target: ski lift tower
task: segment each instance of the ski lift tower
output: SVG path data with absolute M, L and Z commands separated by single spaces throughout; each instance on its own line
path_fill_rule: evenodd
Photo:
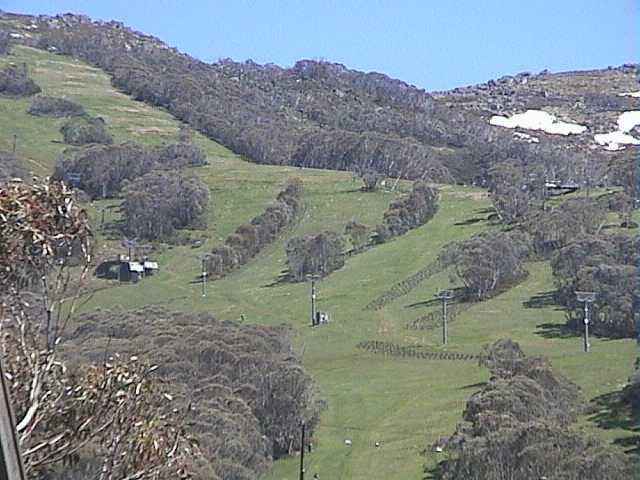
M 452 290 L 441 290 L 434 296 L 442 301 L 442 337 L 443 345 L 447 345 L 448 341 L 448 336 L 447 313 L 447 305 L 448 301 L 454 298 L 454 294 Z
M 312 327 L 316 325 L 316 297 L 317 299 L 316 290 L 316 282 L 321 276 L 317 274 L 308 274 L 304 277 L 311 281 L 311 293 L 310 291 L 311 299 L 311 325 Z
M 128 249 L 128 261 L 132 262 L 132 250 L 133 250 L 138 246 L 138 242 L 136 238 L 132 239 L 123 238 L 122 242 L 122 246 Z
M 588 291 L 575 291 L 576 297 L 578 301 L 583 303 L 584 313 L 583 321 L 584 327 L 584 352 L 590 352 L 589 332 L 590 316 L 589 317 L 590 310 L 589 305 L 594 303 L 597 297 L 597 293 Z
M 206 297 L 206 287 L 208 274 L 206 266 L 208 260 L 210 256 L 210 254 L 205 254 L 200 257 L 201 263 L 201 277 L 202 293 L 202 297 Z

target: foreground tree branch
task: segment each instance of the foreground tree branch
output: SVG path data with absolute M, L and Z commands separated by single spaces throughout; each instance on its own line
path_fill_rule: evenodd
M 182 428 L 184 415 L 171 405 L 171 397 L 153 373 L 156 369 L 134 356 L 124 359 L 117 356 L 105 358 L 104 365 L 86 365 L 72 372 L 58 358 L 58 349 L 66 327 L 73 314 L 91 263 L 92 234 L 86 212 L 77 204 L 74 193 L 62 183 L 41 182 L 36 179 L 33 185 L 16 182 L 0 185 L 0 347 L 0 352 L 16 416 L 17 431 L 27 473 L 34 479 L 55 470 L 58 464 L 73 458 L 85 447 L 90 447 L 101 465 L 97 478 L 103 480 L 186 478 L 194 449 Z

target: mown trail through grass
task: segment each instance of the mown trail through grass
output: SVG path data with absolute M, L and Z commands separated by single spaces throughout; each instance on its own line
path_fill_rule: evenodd
M 440 330 L 418 331 L 405 328 L 412 320 L 436 307 L 423 306 L 439 288 L 450 286 L 447 272 L 439 272 L 380 310 L 364 311 L 365 305 L 398 282 L 414 274 L 435 259 L 443 245 L 452 240 L 465 238 L 488 227 L 482 220 L 490 201 L 481 189 L 443 186 L 439 211 L 429 223 L 397 239 L 348 258 L 345 267 L 319 282 L 319 309 L 331 312 L 332 323 L 315 329 L 309 327 L 309 285 L 275 282 L 286 267 L 284 245 L 290 237 L 329 229 L 341 232 L 351 219 L 374 226 L 397 193 L 362 193 L 348 173 L 251 164 L 198 134 L 195 139 L 208 153 L 210 165 L 191 171 L 207 181 L 213 200 L 212 216 L 202 247 L 178 246 L 159 253 L 160 273 L 135 285 L 119 285 L 95 292 L 82 309 L 123 307 L 130 308 L 161 302 L 176 310 L 213 312 L 218 318 L 268 324 L 291 323 L 296 330 L 296 345 L 328 406 L 314 438 L 314 451 L 307 455 L 307 479 L 317 472 L 324 479 L 421 479 L 423 463 L 437 460 L 435 455 L 420 456 L 428 444 L 453 431 L 467 399 L 489 376 L 473 362 L 389 358 L 355 348 L 362 340 L 380 340 L 405 345 L 423 345 L 439 351 Z M 524 304 L 535 296 L 554 289 L 549 268 L 545 263 L 529 264 L 531 274 L 522 284 L 492 299 L 467 309 L 451 324 L 449 350 L 475 354 L 485 344 L 506 336 L 517 340 L 528 354 L 549 356 L 555 368 L 580 385 L 587 399 L 619 389 L 633 369 L 634 341 L 594 339 L 591 354 L 584 355 L 579 337 L 559 338 L 551 327 L 564 323 L 564 313 L 552 305 L 530 308 Z M 105 73 L 69 58 L 17 47 L 13 56 L 0 58 L 0 62 L 27 62 L 45 94 L 63 95 L 82 104 L 92 115 L 104 116 L 116 141 L 135 141 L 152 144 L 175 140 L 179 125 L 169 114 L 137 102 L 113 89 Z M 248 263 L 225 278 L 209 284 L 206 298 L 201 296 L 197 277 L 200 257 L 240 225 L 264 210 L 291 175 L 301 177 L 305 184 L 306 212 L 297 224 Z M 9 149 L 15 132 L 18 136 L 18 150 L 37 174 L 49 173 L 63 146 L 58 130 L 61 121 L 27 115 L 28 100 L 0 99 L 0 148 Z M 266 478 L 270 480 L 297 479 L 297 457 L 278 461 Z M 621 429 L 601 430 L 585 417 L 580 426 L 610 440 L 629 434 Z M 110 240 L 98 234 L 99 246 L 122 252 L 117 238 Z M 95 286 L 105 286 L 103 280 L 93 280 Z

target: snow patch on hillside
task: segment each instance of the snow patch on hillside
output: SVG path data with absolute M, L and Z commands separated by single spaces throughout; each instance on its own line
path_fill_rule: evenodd
M 600 145 L 605 146 L 605 150 L 614 151 L 625 149 L 623 145 L 640 145 L 640 140 L 626 133 L 620 131 L 616 131 L 605 134 L 598 134 L 594 135 L 594 140 Z
M 522 132 L 515 131 L 514 133 L 513 131 L 513 136 L 522 140 L 524 140 L 528 142 L 529 143 L 539 143 L 539 138 L 530 135 L 526 133 Z
M 568 135 L 573 134 L 580 134 L 587 130 L 587 127 L 582 125 L 560 121 L 553 115 L 540 110 L 528 110 L 525 112 L 508 117 L 495 115 L 488 121 L 492 125 L 508 128 L 519 128 L 533 130 L 540 130 L 550 134 Z
M 640 145 L 640 140 L 629 134 L 630 131 L 635 127 L 640 124 L 640 111 L 627 111 L 620 114 L 617 122 L 618 126 L 618 130 L 610 133 L 594 135 L 594 140 L 600 145 L 604 145 L 606 150 L 612 151 L 616 151 L 624 149 L 624 145 Z
M 634 92 L 629 92 L 619 93 L 618 96 L 623 97 L 629 97 L 636 98 L 640 98 L 640 91 L 636 91 Z
M 621 113 L 618 119 L 618 130 L 627 133 L 631 131 L 636 125 L 640 125 L 640 111 L 627 111 L 622 113 Z

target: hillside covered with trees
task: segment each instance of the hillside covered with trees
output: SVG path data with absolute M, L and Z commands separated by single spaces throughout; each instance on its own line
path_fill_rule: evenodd
M 93 22 L 81 15 L 31 16 L 0 14 L 0 217 L 0 353 L 17 406 L 15 422 L 30 477 L 55 480 L 161 478 L 294 480 L 303 464 L 306 478 L 474 479 L 631 478 L 640 464 L 638 361 L 638 176 L 631 166 L 637 147 L 600 146 L 593 137 L 613 130 L 621 112 L 637 108 L 631 95 L 635 65 L 585 72 L 523 74 L 453 91 L 429 93 L 381 74 L 359 72 L 331 62 L 302 60 L 290 68 L 227 60 L 207 64 L 117 22 Z M 539 108 L 558 117 L 553 128 L 586 126 L 586 133 L 561 134 L 506 125 L 525 110 Z M 156 267 L 135 280 L 100 274 L 100 266 L 143 267 L 148 262 Z M 584 351 L 585 310 L 575 291 L 595 292 L 589 311 L 590 352 Z
M 75 56 L 109 71 L 114 85 L 138 99 L 168 109 L 174 116 L 254 162 L 338 169 L 373 169 L 389 175 L 443 182 L 485 183 L 489 167 L 499 162 L 516 158 L 529 169 L 543 165 L 547 178 L 596 184 L 623 180 L 617 166 L 631 162 L 630 149 L 612 153 L 595 147 L 589 134 L 566 136 L 541 133 L 532 142 L 529 135 L 491 126 L 488 118 L 494 113 L 513 113 L 525 109 L 547 107 L 562 116 L 575 116 L 589 126 L 590 132 L 601 133 L 613 123 L 616 113 L 633 107 L 633 99 L 617 95 L 633 89 L 635 66 L 580 74 L 587 80 L 577 88 L 566 80 L 570 74 L 528 73 L 484 85 L 434 95 L 378 73 L 361 73 L 337 64 L 302 59 L 291 68 L 225 60 L 208 65 L 163 44 L 159 39 L 134 31 L 117 22 L 92 22 L 84 16 L 65 15 L 54 17 L 10 16 L 30 32 L 26 44 Z M 567 105 L 580 105 L 577 110 Z

